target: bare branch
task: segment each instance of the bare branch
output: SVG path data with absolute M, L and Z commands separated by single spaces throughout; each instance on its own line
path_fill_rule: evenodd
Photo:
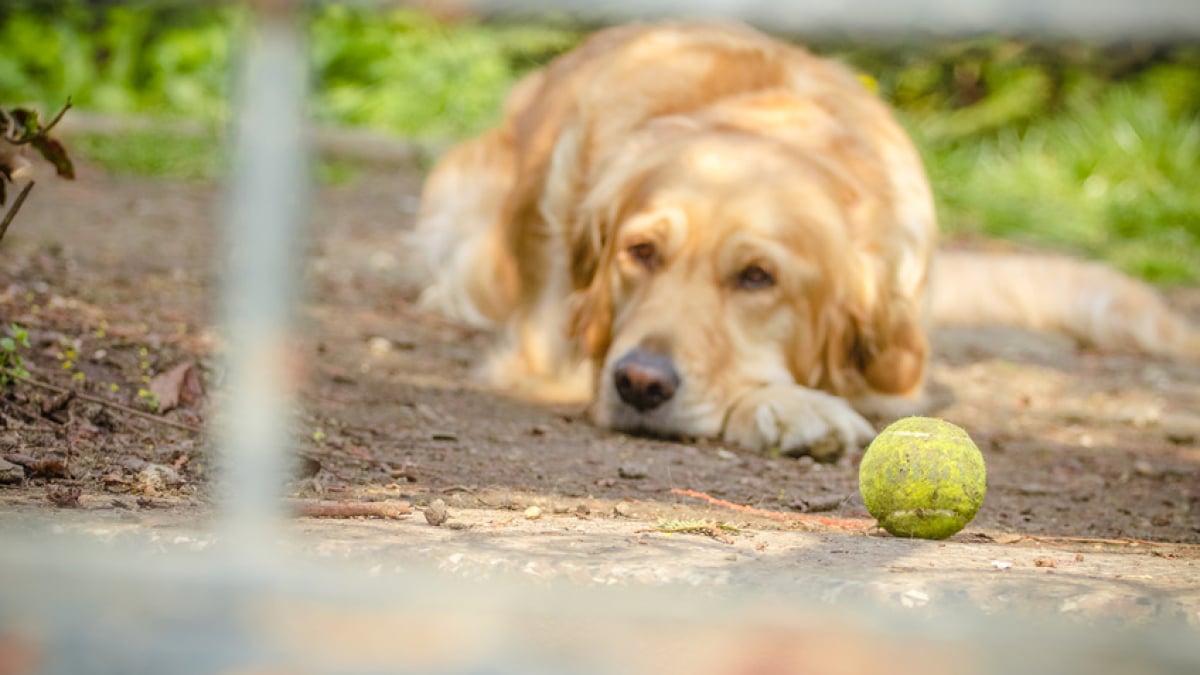
M 72 102 L 69 97 L 63 107 L 47 125 L 42 128 L 41 132 L 42 136 L 48 134 L 61 120 L 67 111 L 72 108 Z
M 72 392 L 77 398 L 118 410 L 124 413 L 138 417 L 158 424 L 199 434 L 203 434 L 205 430 L 196 426 L 179 422 L 129 407 L 119 403 L 72 389 L 51 384 L 20 375 L 9 369 L 7 374 L 22 382 L 34 386 L 62 393 Z
M 14 122 L 9 115 L 9 122 L 10 128 L 6 135 L 6 139 L 13 145 L 25 145 L 47 137 L 49 133 L 62 119 L 65 114 L 73 105 L 69 97 L 64 106 L 47 125 L 38 130 L 36 133 L 30 134 L 25 130 L 20 138 L 11 138 L 11 128 Z M 36 112 L 33 114 L 36 120 Z
M 10 208 L 4 216 L 2 221 L 0 221 L 0 240 L 2 240 L 16 214 L 20 209 L 26 197 L 35 185 L 35 181 L 30 181 L 20 192 Z

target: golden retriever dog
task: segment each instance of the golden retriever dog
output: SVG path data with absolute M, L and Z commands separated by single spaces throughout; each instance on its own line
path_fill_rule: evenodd
M 830 458 L 866 442 L 875 434 L 868 420 L 924 411 L 931 321 L 998 322 L 1065 332 L 1105 348 L 1130 347 L 1165 355 L 1200 355 L 1200 338 L 1148 288 L 1105 268 L 1064 260 L 946 254 L 934 260 L 937 231 L 932 195 L 919 155 L 886 106 L 847 68 L 745 27 L 702 23 L 666 23 L 605 29 L 518 84 L 510 94 L 500 126 L 447 152 L 425 183 L 416 234 L 430 271 L 421 302 L 469 324 L 500 329 L 500 343 L 483 370 L 497 389 L 545 401 L 587 401 L 595 423 L 620 430 L 672 437 L 717 437 L 741 446 Z M 945 290 L 931 290 L 934 271 Z

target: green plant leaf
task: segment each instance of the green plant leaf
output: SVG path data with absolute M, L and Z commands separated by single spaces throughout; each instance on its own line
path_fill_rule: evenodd
M 14 323 L 9 326 L 8 331 L 10 336 L 24 347 L 29 347 L 28 336 L 28 330 Z
M 14 340 L 10 337 L 4 337 L 0 339 L 0 350 L 11 353 L 16 351 L 16 344 Z
M 22 108 L 18 108 L 11 111 L 10 115 L 16 124 L 20 127 L 21 133 L 17 135 L 17 138 L 26 139 L 37 135 L 41 130 L 38 114 L 34 111 Z

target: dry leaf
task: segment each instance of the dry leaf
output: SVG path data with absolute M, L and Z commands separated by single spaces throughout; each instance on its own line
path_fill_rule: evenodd
M 182 405 L 187 406 L 195 404 L 203 394 L 201 380 L 196 363 L 188 361 L 177 365 L 171 369 L 154 377 L 148 385 L 149 391 L 154 395 L 158 406 L 157 412 L 162 414 Z

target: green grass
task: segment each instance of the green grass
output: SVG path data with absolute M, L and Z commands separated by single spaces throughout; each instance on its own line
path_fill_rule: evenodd
M 113 113 L 150 112 L 218 120 L 226 111 L 224 93 L 234 43 L 244 21 L 241 13 L 228 6 L 189 8 L 181 5 L 151 4 L 89 8 L 85 3 L 68 1 L 51 4 L 26 0 L 6 0 L 0 10 L 0 99 L 18 102 L 37 102 L 56 110 L 69 96 L 81 108 Z
M 222 175 L 224 167 L 223 152 L 216 136 L 191 136 L 162 131 L 146 131 L 111 135 L 87 134 L 72 138 L 70 143 L 72 152 L 116 174 L 148 176 L 187 180 L 212 179 Z
M 215 133 L 208 135 L 191 135 L 167 131 L 151 130 L 110 134 L 84 134 L 71 139 L 72 152 L 113 174 L 152 177 L 176 180 L 215 180 L 226 174 L 227 166 L 225 148 Z M 316 162 L 313 170 L 316 180 L 325 185 L 344 185 L 352 182 L 366 169 L 354 161 L 334 159 L 323 159 Z
M 1166 101 L 1140 84 L 1110 86 L 1097 100 L 1079 101 L 1018 129 L 1003 129 L 984 137 L 944 144 L 926 142 L 924 150 L 936 194 L 943 229 L 951 233 L 984 234 L 1102 258 L 1129 272 L 1157 282 L 1180 283 L 1200 281 L 1200 190 L 1200 115 L 1173 116 Z
M 949 233 L 1003 237 L 1107 260 L 1128 272 L 1162 283 L 1200 283 L 1200 120 L 1200 47 L 1156 48 L 1040 44 L 993 38 L 966 41 L 903 45 L 822 45 L 820 51 L 837 55 L 872 76 L 917 139 L 933 182 L 943 228 Z M 416 11 L 327 4 L 313 7 L 308 18 L 313 88 L 309 114 L 320 123 L 370 127 L 434 144 L 475 133 L 497 119 L 505 91 L 515 79 L 577 43 L 583 31 L 559 21 L 443 23 Z M 199 119 L 218 127 L 228 122 L 227 92 L 234 49 L 246 22 L 236 5 L 143 4 L 95 9 L 81 2 L 65 2 L 51 9 L 29 0 L 11 0 L 0 7 L 0 102 L 39 102 L 50 111 L 70 95 L 80 108 L 116 113 L 140 113 Z M 115 172 L 188 179 L 217 177 L 224 169 L 220 146 L 210 138 L 179 138 L 152 131 L 113 138 L 83 137 L 70 150 Z M 358 170 L 345 162 L 318 166 L 317 175 L 327 183 L 351 181 Z

